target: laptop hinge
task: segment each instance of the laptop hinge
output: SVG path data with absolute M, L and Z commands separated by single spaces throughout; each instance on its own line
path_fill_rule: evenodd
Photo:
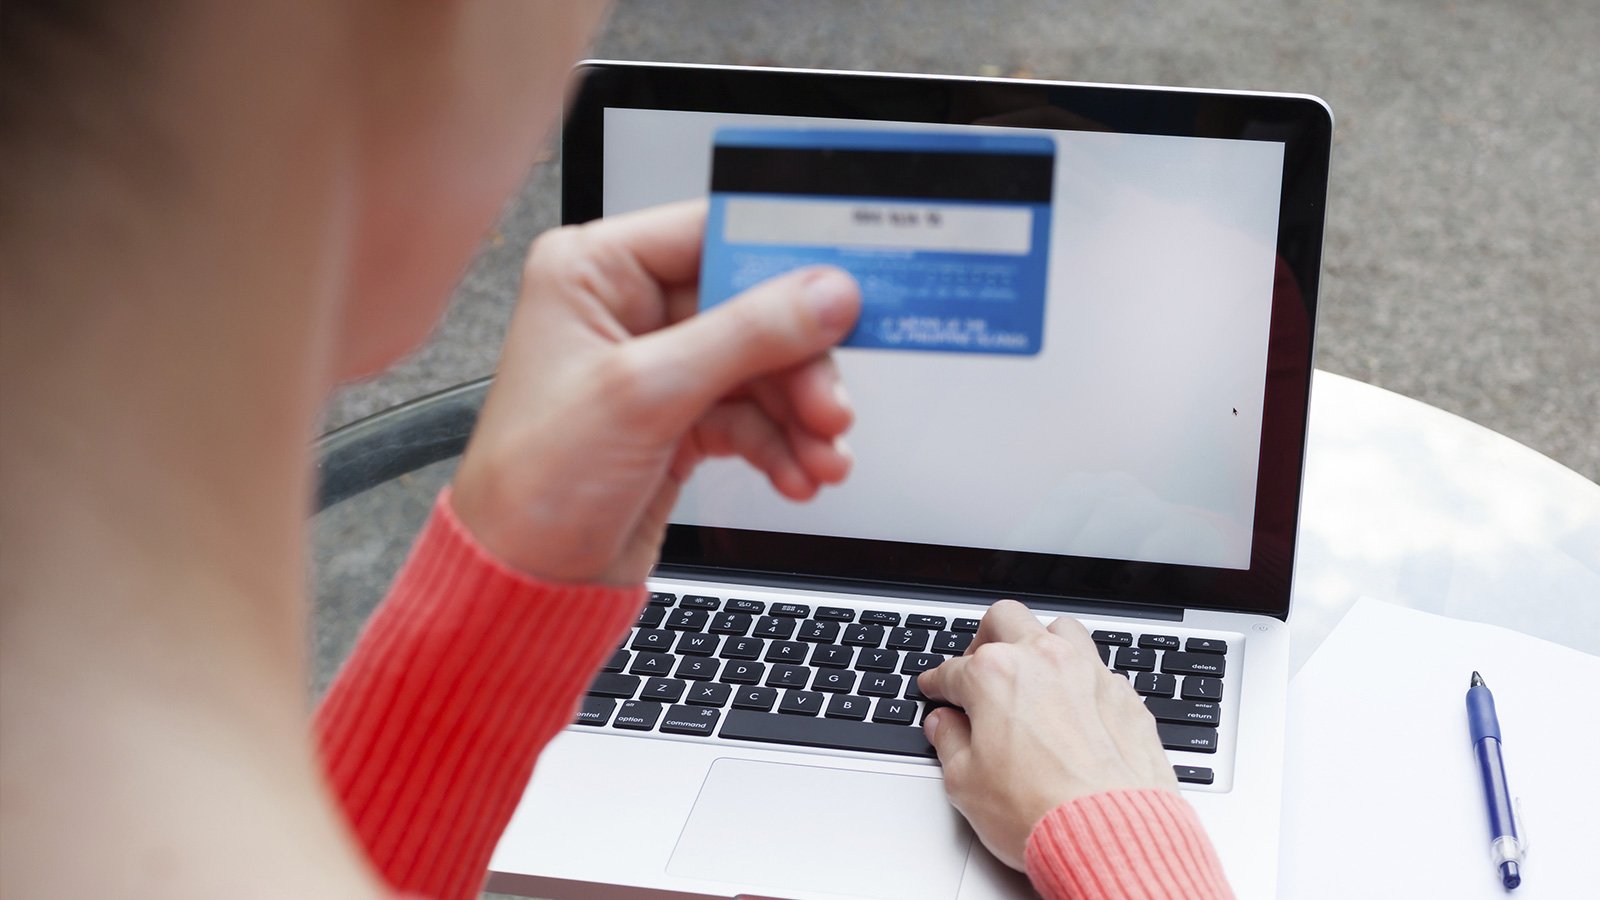
M 1184 609 L 1054 595 L 945 588 L 916 585 L 821 578 L 810 575 L 746 572 L 736 570 L 660 565 L 651 573 L 653 577 L 809 591 L 825 591 L 911 600 L 988 605 L 999 599 L 1014 599 L 1034 609 L 1076 614 L 1141 618 L 1164 621 L 1182 621 Z

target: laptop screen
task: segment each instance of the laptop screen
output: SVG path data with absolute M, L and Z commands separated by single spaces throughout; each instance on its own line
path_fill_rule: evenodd
M 753 110 L 714 83 L 776 73 L 619 66 L 589 80 L 567 129 L 568 219 L 578 203 L 607 216 L 675 200 L 711 197 L 702 293 L 729 293 L 786 266 L 825 261 L 848 268 L 864 286 L 863 323 L 835 354 L 858 418 L 847 440 L 856 460 L 850 479 L 802 505 L 783 499 L 741 461 L 704 463 L 681 494 L 665 561 L 949 587 L 1128 599 L 1128 584 L 1146 583 L 1149 603 L 1196 605 L 1202 582 L 1217 595 L 1198 605 L 1285 611 L 1304 422 L 1316 256 L 1298 281 L 1282 246 L 1290 133 L 1281 119 L 1235 121 L 1206 133 L 1174 134 L 1166 117 L 1201 132 L 1195 94 L 1134 90 L 1074 98 L 1066 85 L 1020 103 L 998 84 L 965 115 L 926 113 L 913 88 L 938 92 L 939 81 L 791 72 L 790 93 L 814 90 L 804 101 L 774 91 Z M 864 118 L 860 94 L 829 112 L 826 97 L 851 77 L 899 89 Z M 597 139 L 598 179 L 573 170 L 574 142 Z M 637 90 L 688 73 L 706 73 L 707 82 L 675 95 Z M 1251 100 L 1205 96 L 1238 119 Z M 575 175 L 598 183 L 598 211 L 593 193 L 572 197 Z M 1143 129 L 1117 127 L 1130 109 L 1142 109 Z M 1269 364 L 1291 381 L 1269 397 Z M 1150 103 L 1163 98 L 1186 108 L 1175 118 Z M 1293 472 L 1284 526 L 1284 469 Z M 1280 598 L 1263 589 L 1281 569 Z M 1092 584 L 1121 571 L 1121 586 Z M 971 91 L 983 82 L 943 82 Z

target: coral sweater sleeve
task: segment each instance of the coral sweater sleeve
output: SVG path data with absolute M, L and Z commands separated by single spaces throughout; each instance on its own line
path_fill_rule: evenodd
M 1176 791 L 1144 789 L 1101 792 L 1067 802 L 1047 814 L 1031 831 L 1025 853 L 1027 872 L 1039 894 L 1050 900 L 1119 900 L 1126 897 L 1142 900 L 1219 900 L 1233 896 L 1218 858 L 1192 807 Z
M 538 752 L 574 717 L 578 700 L 602 662 L 638 614 L 644 589 L 545 583 L 508 568 L 483 550 L 454 516 L 447 491 L 441 494 L 386 600 L 377 609 L 315 714 L 314 731 L 329 782 L 356 836 L 380 874 L 401 894 L 445 900 L 478 896 L 492 851 L 530 778 Z

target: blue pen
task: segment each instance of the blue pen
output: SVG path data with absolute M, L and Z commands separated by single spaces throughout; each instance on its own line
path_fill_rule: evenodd
M 1501 737 L 1493 697 L 1479 673 L 1474 670 L 1466 697 L 1469 726 L 1488 811 L 1491 841 L 1491 857 L 1506 889 L 1517 888 L 1521 882 L 1520 868 L 1525 848 L 1518 831 L 1501 755 Z

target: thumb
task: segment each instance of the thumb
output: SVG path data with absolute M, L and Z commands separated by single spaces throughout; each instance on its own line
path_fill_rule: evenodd
M 660 373 L 680 389 L 661 399 L 672 405 L 683 404 L 698 412 L 752 378 L 784 370 L 824 353 L 850 333 L 860 313 L 860 291 L 854 279 L 841 269 L 818 265 L 772 278 L 709 310 L 639 339 L 636 348 L 647 371 Z
M 953 766 L 959 766 L 965 759 L 971 744 L 971 724 L 965 713 L 952 707 L 938 707 L 924 716 L 923 726 L 926 737 L 933 746 L 942 764 L 948 772 Z

